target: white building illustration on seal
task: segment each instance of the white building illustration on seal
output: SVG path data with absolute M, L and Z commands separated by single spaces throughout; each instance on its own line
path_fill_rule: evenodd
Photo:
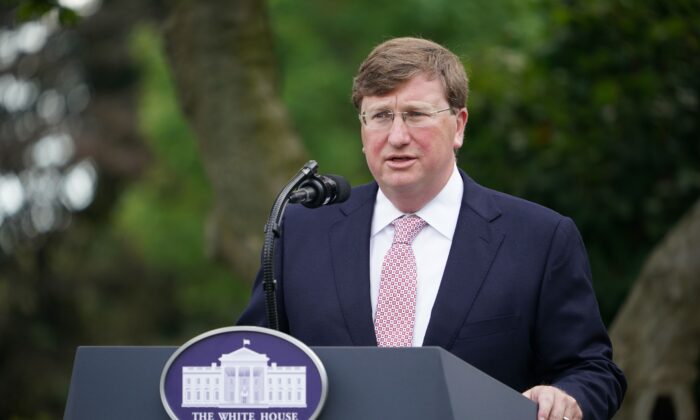
M 218 366 L 215 361 L 209 366 L 183 366 L 182 371 L 182 407 L 253 408 L 289 407 L 306 407 L 306 366 L 279 366 L 275 363 L 267 364 L 271 360 L 264 354 L 249 349 L 250 341 L 244 338 L 242 347 L 230 353 L 221 355 Z

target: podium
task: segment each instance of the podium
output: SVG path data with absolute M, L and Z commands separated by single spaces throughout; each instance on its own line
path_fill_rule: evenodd
M 404 348 L 400 349 L 368 347 L 312 347 L 325 366 L 328 376 L 328 395 L 319 420 L 389 420 L 448 419 L 536 420 L 537 406 L 530 400 L 439 347 Z M 122 419 L 169 420 L 161 403 L 159 386 L 162 369 L 177 347 L 79 347 L 76 353 L 64 420 Z

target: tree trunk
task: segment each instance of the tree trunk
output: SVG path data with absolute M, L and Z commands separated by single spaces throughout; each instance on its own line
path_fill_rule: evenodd
M 182 108 L 196 134 L 205 169 L 213 187 L 215 199 L 208 229 L 209 254 L 225 259 L 238 275 L 251 279 L 258 268 L 263 228 L 276 195 L 290 178 L 300 169 L 306 158 L 303 147 L 291 128 L 289 118 L 278 94 L 275 61 L 266 3 L 261 0 L 241 0 L 233 3 L 221 0 L 203 1 L 181 0 L 171 11 L 165 30 L 166 46 Z
M 695 419 L 695 403 L 693 397 L 693 387 L 697 378 L 697 366 L 700 347 L 700 317 L 697 310 L 700 293 L 700 200 L 653 251 L 611 328 L 611 337 L 615 351 L 616 360 L 627 376 L 629 388 L 622 407 L 615 419 L 621 420 L 674 419 L 685 420 Z

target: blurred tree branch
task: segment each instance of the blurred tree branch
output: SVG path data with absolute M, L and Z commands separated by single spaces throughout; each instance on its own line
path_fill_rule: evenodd
M 262 230 L 275 195 L 306 159 L 302 144 L 292 130 L 288 115 L 278 93 L 276 60 L 273 51 L 272 38 L 265 0 L 243 0 L 232 3 L 221 0 L 206 2 L 182 0 L 172 9 L 167 20 L 165 32 L 166 46 L 182 108 L 195 131 L 205 168 L 213 187 L 215 199 L 208 229 L 209 254 L 226 260 L 237 274 L 251 280 L 259 265 L 259 254 L 262 243 Z

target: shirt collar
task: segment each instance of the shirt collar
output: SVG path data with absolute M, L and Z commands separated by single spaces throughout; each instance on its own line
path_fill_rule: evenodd
M 441 234 L 451 240 L 453 236 L 459 214 L 464 188 L 462 179 L 456 166 L 456 164 L 447 183 L 439 193 L 429 202 L 425 206 L 415 213 Z M 373 236 L 382 230 L 394 220 L 404 214 L 393 205 L 380 189 L 378 189 L 371 229 L 371 236 Z

